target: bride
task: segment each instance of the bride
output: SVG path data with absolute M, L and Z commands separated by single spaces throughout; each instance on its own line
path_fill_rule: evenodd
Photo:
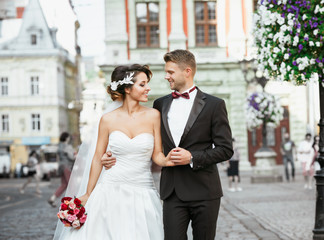
M 130 66 L 120 66 L 115 68 L 111 77 L 111 84 L 107 90 L 113 101 L 122 101 L 122 106 L 102 116 L 99 123 L 97 143 L 92 160 L 89 177 L 85 194 L 77 192 L 83 196 L 79 197 L 88 214 L 85 224 L 78 230 L 65 227 L 60 231 L 56 231 L 54 239 L 100 239 L 123 240 L 127 239 L 154 240 L 163 239 L 162 206 L 157 192 L 154 186 L 152 175 L 150 169 L 151 159 L 160 166 L 174 166 L 170 159 L 162 153 L 162 142 L 160 132 L 160 113 L 155 109 L 142 106 L 139 102 L 148 102 L 149 83 L 152 74 L 147 65 L 134 64 Z M 117 159 L 116 165 L 108 171 L 102 171 L 101 158 L 108 148 Z

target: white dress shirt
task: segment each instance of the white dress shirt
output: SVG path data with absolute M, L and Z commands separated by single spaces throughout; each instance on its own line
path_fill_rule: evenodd
M 182 136 L 192 108 L 193 104 L 195 98 L 197 93 L 197 89 L 195 89 L 191 92 L 189 94 L 189 91 L 195 86 L 191 87 L 182 93 L 188 92 L 190 97 L 189 99 L 186 99 L 182 97 L 176 98 L 172 101 L 167 117 L 170 130 L 173 140 L 176 146 L 178 147 L 180 140 Z

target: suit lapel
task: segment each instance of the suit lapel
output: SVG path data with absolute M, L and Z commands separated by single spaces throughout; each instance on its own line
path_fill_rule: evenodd
M 172 137 L 168 123 L 168 119 L 167 118 L 170 107 L 173 99 L 172 100 L 171 93 L 164 101 L 163 105 L 162 106 L 162 121 L 167 134 L 170 140 L 175 147 L 175 144 Z
M 187 123 L 184 129 L 184 132 L 181 138 L 179 145 L 180 146 L 188 134 L 191 128 L 195 122 L 200 113 L 204 107 L 205 105 L 205 101 L 204 99 L 206 98 L 203 92 L 201 92 L 198 88 L 197 90 L 197 94 L 192 107 Z

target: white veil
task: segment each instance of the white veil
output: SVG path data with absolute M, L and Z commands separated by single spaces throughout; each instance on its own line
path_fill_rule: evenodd
M 89 134 L 88 138 L 84 140 L 80 146 L 73 168 L 68 185 L 65 196 L 74 197 L 74 196 L 79 197 L 85 194 L 88 182 L 90 170 L 92 159 L 94 155 L 97 141 L 98 134 L 98 130 L 100 118 L 93 122 L 94 123 L 91 129 L 91 134 Z M 58 220 L 57 226 L 55 232 L 53 240 L 57 240 L 60 239 L 64 231 L 64 227 L 62 223 Z M 112 111 L 122 106 L 122 101 L 114 101 L 106 107 L 105 111 L 104 109 L 104 114 Z M 99 182 L 100 177 L 97 181 Z

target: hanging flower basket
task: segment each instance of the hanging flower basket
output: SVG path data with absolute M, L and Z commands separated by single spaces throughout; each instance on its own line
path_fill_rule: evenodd
M 323 66 L 324 62 L 323 40 L 324 32 L 324 0 L 258 0 L 259 7 L 254 15 L 254 28 L 255 42 L 257 49 L 257 55 L 256 59 L 260 70 L 263 70 L 267 77 L 272 77 L 278 80 L 287 81 L 291 81 L 298 85 L 305 84 L 308 80 L 324 82 L 324 70 Z
M 281 120 L 283 119 L 283 109 L 280 104 L 279 100 L 273 95 L 263 92 L 256 92 L 252 94 L 247 98 L 247 125 L 249 130 L 259 127 L 264 121 L 268 125 L 275 127 L 279 125 Z

